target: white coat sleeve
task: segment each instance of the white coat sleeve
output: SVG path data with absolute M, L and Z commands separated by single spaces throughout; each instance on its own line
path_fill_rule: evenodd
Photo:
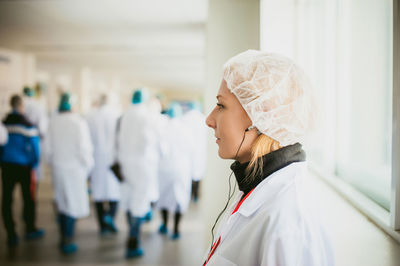
M 86 169 L 88 173 L 91 171 L 94 165 L 93 148 L 88 125 L 87 125 L 86 121 L 82 120 L 80 128 L 80 139 L 79 137 L 80 143 L 80 148 L 81 146 L 80 153 L 80 158 L 82 163 Z
M 43 141 L 43 153 L 45 162 L 47 162 L 47 164 L 51 164 L 52 160 L 52 140 L 53 138 L 52 133 L 53 135 L 52 128 L 52 123 L 50 123 L 46 137 Z
M 300 235 L 286 234 L 281 235 L 277 235 L 268 238 L 264 238 L 263 245 L 260 252 L 260 256 L 259 261 L 262 263 L 259 265 L 278 266 L 290 266 L 294 265 L 299 266 L 312 266 L 316 265 L 313 260 L 313 258 L 307 243 L 304 243 L 303 239 Z
M 1 122 L 0 125 L 0 145 L 5 145 L 8 141 L 8 132 L 4 125 Z
M 42 108 L 40 114 L 38 123 L 38 127 L 40 135 L 43 138 L 45 138 L 47 134 L 49 121 L 47 114 L 44 108 Z

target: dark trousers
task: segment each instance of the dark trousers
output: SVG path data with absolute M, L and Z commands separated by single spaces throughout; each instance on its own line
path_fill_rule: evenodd
M 72 242 L 74 236 L 75 226 L 76 219 L 67 215 L 60 213 L 59 214 L 59 223 L 61 239 L 61 244 L 67 244 L 71 242 Z
M 128 249 L 134 250 L 140 247 L 140 230 L 143 219 L 140 217 L 131 216 L 133 215 L 128 211 L 126 214 L 129 227 L 129 236 L 127 244 Z
M 192 181 L 192 198 L 196 200 L 198 200 L 199 195 L 199 191 L 200 181 Z
M 179 233 L 179 225 L 182 214 L 181 214 L 179 205 L 178 205 L 175 212 L 174 223 L 174 233 Z M 161 212 L 162 220 L 164 225 L 167 226 L 168 221 L 168 217 L 169 213 L 167 209 L 162 209 Z
M 2 163 L 2 210 L 3 220 L 8 236 L 12 237 L 16 235 L 12 211 L 13 195 L 14 187 L 20 182 L 23 200 L 23 215 L 26 227 L 26 232 L 28 233 L 35 230 L 35 191 L 36 191 L 34 178 L 31 167 L 12 164 Z
M 111 216 L 113 218 L 115 217 L 117 210 L 118 206 L 118 202 L 116 201 L 109 201 L 107 202 L 95 202 L 95 204 L 97 215 L 98 221 L 100 228 L 100 230 L 104 230 L 106 227 L 104 220 L 104 216 L 107 215 Z M 108 204 L 108 211 L 106 208 L 105 204 Z

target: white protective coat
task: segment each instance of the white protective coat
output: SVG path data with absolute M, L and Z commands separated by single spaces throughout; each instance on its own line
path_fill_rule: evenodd
M 46 133 L 47 133 L 48 123 L 48 115 L 47 117 L 45 106 L 41 105 L 41 103 L 37 100 L 31 97 L 24 97 L 24 110 L 26 118 L 35 126 L 38 128 L 41 138 L 45 137 Z
M 159 152 L 158 163 L 160 163 L 160 159 L 166 151 L 165 142 L 164 144 L 161 136 L 168 122 L 168 117 L 165 117 L 167 116 L 161 114 L 161 105 L 157 108 L 156 108 L 150 104 L 151 121 L 157 128 L 159 143 Z M 153 183 L 149 186 L 151 187 L 150 196 L 151 202 L 157 202 L 159 199 L 159 179 L 158 177 L 159 165 L 155 166 L 153 166 L 157 168 L 157 177 L 152 179 Z
M 52 117 L 50 124 L 48 137 L 47 154 L 52 170 L 54 193 L 56 204 L 59 212 L 75 218 L 81 218 L 89 215 L 89 200 L 87 184 L 87 178 L 94 164 L 93 153 L 93 149 L 89 131 L 86 121 L 77 114 L 71 113 L 60 113 Z
M 37 99 L 30 97 L 24 97 L 24 110 L 26 118 L 35 126 L 38 128 L 40 137 L 41 138 L 40 145 L 40 150 L 44 150 L 43 142 L 46 136 L 48 128 L 48 117 L 46 111 L 45 104 Z M 41 152 L 40 157 L 40 163 L 36 170 L 36 177 L 38 181 L 42 180 L 44 176 L 43 171 L 43 157 Z
M 5 126 L 1 123 L 0 124 L 0 145 L 5 145 L 7 143 L 8 139 L 8 132 Z
M 163 132 L 163 145 L 165 145 L 165 154 L 161 157 L 159 177 L 160 195 L 159 201 L 157 203 L 157 208 L 162 209 L 166 209 L 172 212 L 176 211 L 178 206 L 181 213 L 186 212 L 190 200 L 191 186 L 191 182 L 193 174 L 193 144 L 194 140 L 190 131 L 180 118 L 174 118 L 169 120 Z
M 255 265 L 278 266 L 329 266 L 334 265 L 333 251 L 328 237 L 312 207 L 313 204 L 306 198 L 310 193 L 305 192 L 304 179 L 307 174 L 307 166 L 306 162 L 292 163 L 292 164 L 275 172 L 258 185 L 254 190 L 244 201 L 236 213 L 231 214 L 244 193 L 240 192 L 231 208 L 227 210 L 215 237 L 216 241 L 221 235 L 221 241 L 207 265 Z
M 150 209 L 150 204 L 154 197 L 153 193 L 158 171 L 159 156 L 160 152 L 158 127 L 151 118 L 152 116 L 144 103 L 130 106 L 126 113 L 121 117 L 120 127 L 118 137 L 118 161 L 121 165 L 121 169 L 124 179 L 125 179 L 121 186 L 121 208 L 126 211 L 130 211 L 133 216 L 140 217 L 144 216 Z
M 205 123 L 205 117 L 200 111 L 196 110 L 190 110 L 184 115 L 183 120 L 186 125 L 190 129 L 192 138 L 197 141 L 193 141 L 194 148 L 193 155 L 193 174 L 192 179 L 195 181 L 200 181 L 204 175 L 205 170 L 206 166 L 207 142 L 207 131 L 208 133 L 207 127 Z
M 94 157 L 95 165 L 90 175 L 90 179 L 93 201 L 119 201 L 121 192 L 120 189 L 120 183 L 115 175 L 110 169 L 115 160 L 115 154 L 114 156 L 116 139 L 117 122 L 119 117 L 118 113 L 113 111 L 113 109 L 108 106 L 103 106 L 92 112 L 88 117 L 88 123 L 91 135 L 91 137 L 94 149 Z

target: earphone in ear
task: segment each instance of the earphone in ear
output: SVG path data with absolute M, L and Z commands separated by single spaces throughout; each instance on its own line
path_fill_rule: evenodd
M 254 128 L 256 127 L 253 125 L 252 125 L 246 129 L 245 132 L 249 131 Z

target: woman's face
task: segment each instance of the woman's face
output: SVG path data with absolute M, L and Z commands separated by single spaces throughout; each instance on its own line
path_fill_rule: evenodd
M 258 135 L 255 128 L 247 132 L 244 131 L 253 124 L 252 122 L 236 97 L 231 93 L 227 87 L 226 81 L 222 80 L 217 97 L 217 102 L 216 106 L 209 115 L 206 120 L 206 124 L 210 127 L 214 129 L 215 132 L 216 142 L 219 148 L 218 153 L 221 158 L 225 159 L 237 159 L 241 163 L 249 161 L 251 157 L 251 147 Z M 246 135 L 237 157 L 235 158 L 235 156 L 245 133 Z

